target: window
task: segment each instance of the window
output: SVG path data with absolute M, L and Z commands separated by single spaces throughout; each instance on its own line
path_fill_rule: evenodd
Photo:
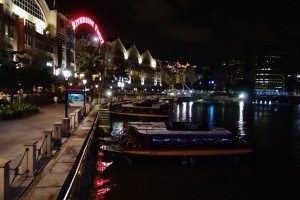
M 35 47 L 40 50 L 45 50 L 45 43 L 41 40 L 36 38 L 35 41 Z
M 18 6 L 27 12 L 41 20 L 45 22 L 45 19 L 42 10 L 38 4 L 36 0 L 13 0 L 12 2 L 16 5 Z
M 12 26 L 10 26 L 9 32 L 9 36 L 10 38 L 14 38 L 14 27 Z
M 30 28 L 34 29 L 35 25 L 34 23 L 26 19 L 25 20 L 25 26 Z
M 9 28 L 7 24 L 5 24 L 5 35 L 8 36 L 9 32 Z
M 27 34 L 26 35 L 26 43 L 28 46 L 32 46 L 32 36 Z

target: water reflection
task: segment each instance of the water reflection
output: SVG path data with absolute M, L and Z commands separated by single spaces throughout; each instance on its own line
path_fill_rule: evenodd
M 297 105 L 296 113 L 294 119 L 294 127 L 295 131 L 294 138 L 294 152 L 295 162 L 295 166 L 300 167 L 300 104 L 298 107 Z
M 245 132 L 245 127 L 244 116 L 243 118 L 244 114 L 244 103 L 245 102 L 241 101 L 239 103 L 239 117 L 237 125 L 238 124 L 239 135 L 241 139 L 242 138 L 246 135 Z
M 187 114 L 189 118 L 189 121 L 193 121 L 192 120 L 193 113 L 192 112 L 193 102 L 189 102 L 189 112 Z
M 212 128 L 213 128 L 215 123 L 215 118 L 214 120 L 215 116 L 215 105 L 213 104 L 211 104 L 208 109 L 209 124 L 209 127 Z
M 186 117 L 187 113 L 186 110 L 187 112 L 187 102 L 183 102 L 182 106 L 182 110 L 181 117 L 180 121 L 186 121 Z
M 117 199 L 123 197 L 126 199 L 157 199 L 157 196 L 162 197 L 158 199 L 172 199 L 179 196 L 183 199 L 193 199 L 185 197 L 188 194 L 194 194 L 198 191 L 197 197 L 209 196 L 212 199 L 222 199 L 222 196 L 215 196 L 211 197 L 211 187 L 221 194 L 225 191 L 241 191 L 236 199 L 241 199 L 245 196 L 253 195 L 253 199 L 261 199 L 262 195 L 266 195 L 266 199 L 276 199 L 276 195 L 284 195 L 282 188 L 291 186 L 295 187 L 295 191 L 299 191 L 289 178 L 298 177 L 293 175 L 292 170 L 287 170 L 291 165 L 300 167 L 300 107 L 284 106 L 262 101 L 261 105 L 258 104 L 250 105 L 246 102 L 219 103 L 215 102 L 194 102 L 182 103 L 175 105 L 174 113 L 172 121 L 180 121 L 184 119 L 192 121 L 206 119 L 210 127 L 217 126 L 221 126 L 238 135 L 243 140 L 249 139 L 256 152 L 249 162 L 238 164 L 229 165 L 225 162 L 220 162 L 220 165 L 205 163 L 200 165 L 188 166 L 160 165 L 156 163 L 152 165 L 145 164 L 126 167 L 119 165 L 115 162 L 111 164 L 100 161 L 97 165 L 97 172 L 94 178 L 94 188 L 91 199 Z M 118 135 L 128 123 L 124 122 L 113 122 L 113 134 Z M 207 187 L 207 190 L 199 190 L 199 185 Z M 215 186 L 217 180 L 219 184 L 217 188 Z M 267 186 L 269 190 L 261 190 Z M 246 188 L 253 188 L 250 192 Z M 287 190 L 286 195 L 291 194 Z M 285 198 L 288 199 L 298 199 L 296 198 Z M 229 179 L 231 184 L 227 183 Z M 161 167 L 165 167 L 164 171 Z M 278 186 L 278 188 L 272 188 Z

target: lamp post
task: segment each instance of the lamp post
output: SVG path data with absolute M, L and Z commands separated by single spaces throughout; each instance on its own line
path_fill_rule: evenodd
M 87 80 L 85 79 L 82 80 L 84 87 L 84 107 L 86 104 L 86 97 L 85 90 L 85 86 L 87 82 Z
M 71 72 L 67 69 L 66 68 L 63 72 L 63 76 L 65 77 L 65 100 L 66 98 L 65 107 L 65 118 L 69 117 L 68 116 L 68 94 L 67 90 L 68 84 L 68 79 L 71 75 Z

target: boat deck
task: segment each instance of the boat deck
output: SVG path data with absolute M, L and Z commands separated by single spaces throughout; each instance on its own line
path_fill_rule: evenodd
M 140 117 L 155 118 L 169 118 L 169 115 L 161 114 L 154 114 L 138 113 L 124 112 L 120 112 L 110 111 L 111 114 L 117 114 L 115 115 L 125 116 Z
M 254 151 L 253 150 L 252 148 L 242 147 L 244 148 L 210 148 L 192 149 L 188 149 L 172 150 L 168 149 L 154 150 L 125 150 L 123 151 L 124 153 L 129 155 L 146 156 L 166 156 L 183 157 L 188 156 L 186 157 L 193 156 L 224 156 L 245 155 L 250 154 Z

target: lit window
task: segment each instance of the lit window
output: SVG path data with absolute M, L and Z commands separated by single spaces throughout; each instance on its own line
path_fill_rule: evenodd
M 5 24 L 5 34 L 7 37 L 9 33 L 9 29 L 8 25 Z
M 16 5 L 18 6 L 27 12 L 41 20 L 45 22 L 45 19 L 42 10 L 36 0 L 13 0 L 12 2 Z

